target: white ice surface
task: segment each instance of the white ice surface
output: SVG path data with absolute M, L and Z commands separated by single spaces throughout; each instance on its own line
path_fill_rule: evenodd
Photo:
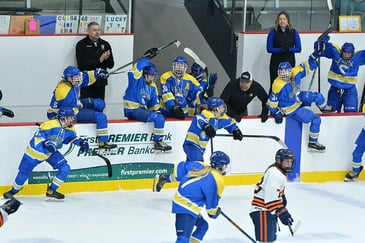
M 10 215 L 8 221 L 0 230 L 0 243 L 7 243 L 125 243 L 170 243 L 175 241 L 174 215 L 170 213 L 171 209 L 171 198 L 176 190 L 170 189 L 157 193 L 147 190 L 110 192 L 104 193 L 83 193 L 67 194 L 64 202 L 47 202 L 43 196 L 18 196 L 23 204 L 17 213 Z M 364 235 L 365 203 L 365 182 L 345 183 L 340 182 L 319 184 L 307 184 L 295 182 L 288 184 L 286 191 L 288 202 L 288 208 L 296 223 L 299 219 L 302 223 L 295 236 L 291 236 L 287 227 L 281 224 L 281 230 L 278 234 L 278 242 L 326 243 L 345 242 L 365 242 Z M 248 186 L 226 187 L 220 203 L 222 210 L 248 234 L 254 238 L 253 226 L 248 214 L 254 185 Z M 250 242 L 245 235 L 238 230 L 221 215 L 216 220 L 209 219 L 204 211 L 203 216 L 208 220 L 210 227 L 203 242 L 212 243 L 227 243 Z

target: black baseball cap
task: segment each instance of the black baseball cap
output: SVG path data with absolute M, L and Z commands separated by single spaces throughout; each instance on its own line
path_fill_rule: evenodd
M 248 82 L 251 81 L 251 74 L 247 71 L 246 71 L 242 73 L 240 77 L 240 81 L 244 82 Z

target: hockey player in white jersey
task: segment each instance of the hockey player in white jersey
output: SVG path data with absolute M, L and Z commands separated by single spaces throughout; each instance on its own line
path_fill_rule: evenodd
M 294 221 L 286 207 L 287 201 L 284 193 L 287 180 L 287 175 L 293 168 L 295 161 L 295 155 L 288 149 L 279 149 L 276 154 L 275 159 L 275 163 L 269 166 L 264 175 L 256 185 L 254 193 L 250 215 L 254 225 L 256 240 L 260 242 L 274 242 L 277 238 L 276 234 L 277 230 L 277 218 L 279 217 L 280 221 L 285 225 L 292 225 Z

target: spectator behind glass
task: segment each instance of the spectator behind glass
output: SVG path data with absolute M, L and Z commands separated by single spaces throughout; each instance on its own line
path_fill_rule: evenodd
M 88 32 L 87 36 L 78 42 L 76 46 L 76 55 L 78 67 L 81 71 L 90 70 L 94 70 L 98 68 L 101 68 L 105 70 L 113 68 L 114 64 L 114 61 L 110 44 L 106 41 L 100 38 L 100 25 L 95 22 L 90 22 L 88 25 Z M 107 78 L 99 78 L 92 86 L 82 87 L 80 97 L 82 103 L 89 108 L 93 108 L 93 99 L 102 99 L 104 102 L 105 96 L 105 87 L 108 83 Z
M 281 11 L 277 16 L 275 23 L 275 27 L 269 31 L 267 39 L 267 52 L 271 53 L 270 64 L 270 91 L 273 82 L 277 76 L 277 70 L 279 63 L 284 62 L 289 62 L 292 67 L 296 66 L 295 65 L 295 53 L 301 53 L 301 42 L 299 34 L 292 26 L 288 12 Z
M 262 86 L 257 82 L 251 78 L 251 74 L 247 71 L 241 74 L 241 77 L 230 81 L 226 86 L 222 92 L 221 97 L 224 101 L 227 106 L 227 115 L 233 118 L 238 122 L 242 121 L 241 120 L 242 116 L 248 115 L 247 106 L 256 96 L 259 98 L 262 104 L 262 110 L 260 115 L 262 123 L 267 121 L 268 117 L 268 109 L 266 103 L 268 99 L 268 95 Z

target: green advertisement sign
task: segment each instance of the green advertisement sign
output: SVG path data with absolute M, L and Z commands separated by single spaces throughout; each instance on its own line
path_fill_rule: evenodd
M 71 171 L 66 180 L 68 182 L 83 182 L 92 181 L 115 180 L 142 179 L 146 179 L 153 178 L 157 174 L 170 174 L 173 172 L 174 164 L 164 163 L 159 163 L 144 162 L 140 163 L 132 163 L 114 164 L 112 165 L 113 173 L 112 177 L 109 179 L 106 166 L 100 166 L 88 168 L 79 169 L 71 170 Z M 29 184 L 33 184 L 50 183 L 53 179 L 53 178 L 57 173 L 57 171 L 36 171 L 32 172 L 29 178 Z

